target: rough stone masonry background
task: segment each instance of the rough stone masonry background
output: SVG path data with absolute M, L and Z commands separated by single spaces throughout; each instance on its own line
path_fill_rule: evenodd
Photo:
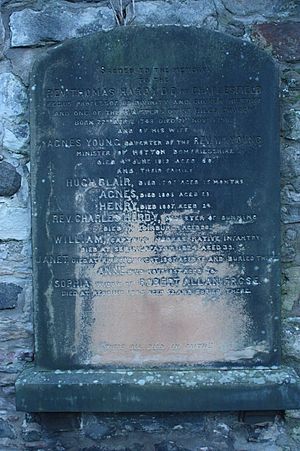
M 28 118 L 28 81 L 32 64 L 48 47 L 72 37 L 77 37 L 119 26 L 173 24 L 202 27 L 226 33 L 254 43 L 273 56 L 280 68 L 281 76 L 282 218 L 282 283 L 284 360 L 300 370 L 300 0 L 159 0 L 147 1 L 119 0 L 106 1 L 22 0 L 1 0 L 0 38 L 0 143 L 1 147 L 0 178 L 0 402 L 0 450 L 71 450 L 168 451 L 261 450 L 265 451 L 300 450 L 300 412 L 290 411 L 284 416 L 246 417 L 244 423 L 239 413 L 223 414 L 98 415 L 32 415 L 16 412 L 14 404 L 14 381 L 26 362 L 33 359 L 32 291 L 31 278 L 29 177 L 30 167 L 30 140 Z

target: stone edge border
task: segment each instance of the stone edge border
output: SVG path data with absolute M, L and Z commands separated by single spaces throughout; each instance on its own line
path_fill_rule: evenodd
M 16 396 L 17 410 L 32 412 L 160 412 L 192 411 L 279 410 L 300 408 L 300 378 L 294 370 L 288 367 L 246 369 L 242 368 L 232 370 L 228 369 L 156 370 L 133 369 L 48 371 L 29 366 L 19 377 L 16 383 Z

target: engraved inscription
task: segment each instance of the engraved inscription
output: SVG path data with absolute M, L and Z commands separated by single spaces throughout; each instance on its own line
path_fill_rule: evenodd
M 252 358 L 258 364 L 266 363 L 273 352 L 272 328 L 268 322 L 271 314 L 267 303 L 272 297 L 273 270 L 278 264 L 278 241 L 271 242 L 267 222 L 269 217 L 277 218 L 277 206 L 272 204 L 272 188 L 270 160 L 271 137 L 264 119 L 270 97 L 269 79 L 273 77 L 271 68 L 263 69 L 261 60 L 255 60 L 253 46 L 234 41 L 221 45 L 209 53 L 202 41 L 206 35 L 199 31 L 199 42 L 189 56 L 178 50 L 172 56 L 162 44 L 162 56 L 147 54 L 125 42 L 117 50 L 117 41 L 111 43 L 113 51 L 122 53 L 119 63 L 107 52 L 99 56 L 75 55 L 71 74 L 60 58 L 46 69 L 42 85 L 37 79 L 39 102 L 49 124 L 48 128 L 39 128 L 35 138 L 36 151 L 40 162 L 36 175 L 49 200 L 35 212 L 40 221 L 46 221 L 33 258 L 38 271 L 47 273 L 46 301 L 73 313 L 75 334 L 71 348 L 74 361 L 83 365 L 206 365 L 211 364 L 248 365 Z M 241 58 L 243 62 L 237 75 L 233 58 Z M 268 313 L 266 317 L 256 312 L 263 307 Z M 176 39 L 174 29 L 165 40 Z

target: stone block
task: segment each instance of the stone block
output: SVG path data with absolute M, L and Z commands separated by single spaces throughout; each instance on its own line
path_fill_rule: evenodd
M 16 76 L 9 72 L 0 73 L 0 135 L 4 148 L 11 151 L 18 152 L 26 151 L 29 138 L 29 130 L 27 118 L 28 112 L 28 102 L 26 90 L 22 83 Z
M 285 417 L 287 418 L 298 419 L 299 421 L 300 417 L 300 410 L 286 410 L 285 413 Z
M 18 302 L 18 296 L 22 290 L 23 289 L 19 286 L 13 283 L 0 283 L 0 310 L 3 309 L 8 309 L 15 308 Z
M 100 440 L 111 434 L 111 428 L 104 422 L 98 421 L 100 422 L 94 421 L 93 421 L 86 425 L 85 430 L 85 435 L 90 438 L 94 440 Z
M 300 138 L 300 111 L 299 107 L 295 108 L 292 108 L 287 112 L 283 115 L 284 122 L 283 127 L 284 125 L 284 137 L 293 140 L 299 140 Z
M 2 161 L 0 164 L 0 196 L 10 196 L 16 193 L 19 189 L 21 185 L 21 178 L 20 174 L 16 171 L 15 167 L 8 162 Z
M 282 200 L 282 208 L 281 206 L 282 219 L 284 223 L 296 223 L 300 221 L 300 193 L 296 191 L 292 184 L 287 184 L 282 190 L 281 196 Z
M 300 226 L 299 222 L 294 224 L 287 224 L 283 226 L 282 243 L 282 247 L 281 254 L 282 262 L 287 263 L 293 263 L 294 266 L 300 266 Z
M 39 424 L 35 423 L 27 424 L 25 423 L 22 428 L 22 437 L 25 443 L 26 442 L 32 442 L 39 441 L 41 438 L 41 428 Z
M 9 424 L 7 420 L 1 418 L 0 421 L 0 438 L 7 438 L 12 439 L 16 438 L 16 434 L 12 426 L 12 425 Z
M 3 57 L 4 42 L 5 38 L 5 29 L 3 23 L 2 17 L 0 13 L 0 59 L 4 58 Z
M 300 202 L 300 193 L 297 192 L 292 184 L 291 183 L 283 187 L 282 192 L 282 199 L 283 203 L 291 204 Z
M 271 17 L 275 14 L 281 12 L 279 11 L 283 9 L 288 10 L 290 5 L 287 0 L 250 0 L 238 0 L 240 1 L 232 0 L 222 0 L 222 4 L 225 9 L 232 14 L 240 16 L 261 15 L 265 17 Z
M 300 144 L 295 143 L 282 150 L 281 166 L 281 170 L 282 176 L 285 180 L 289 180 L 294 179 L 300 177 Z
M 24 87 L 17 77 L 10 73 L 6 72 L 0 74 L 0 84 L 1 88 L 0 93 L 1 93 L 0 102 L 0 115 L 9 119 L 17 118 L 25 114 L 28 105 L 26 91 Z
M 32 124 L 33 141 L 32 152 L 33 242 L 35 269 L 35 300 L 42 305 L 36 308 L 36 332 L 41 331 L 37 365 L 63 368 L 91 364 L 146 365 L 181 364 L 223 361 L 248 365 L 251 359 L 256 362 L 277 362 L 278 347 L 273 344 L 278 332 L 269 298 L 277 305 L 279 271 L 277 253 L 279 242 L 279 224 L 278 177 L 279 161 L 277 101 L 277 72 L 270 58 L 248 43 L 203 29 L 169 26 L 165 27 L 120 27 L 110 33 L 103 33 L 67 42 L 52 50 L 34 69 L 32 107 L 34 112 Z M 117 146 L 126 147 L 126 184 L 130 192 L 121 204 L 109 202 L 106 191 L 117 201 L 119 193 L 114 194 L 125 160 L 118 157 L 112 166 L 110 159 L 86 159 L 81 165 L 81 157 L 90 143 L 85 134 L 94 137 L 92 146 L 102 146 L 103 137 L 110 136 Z M 100 112 L 107 125 L 105 133 L 90 119 L 84 130 L 76 125 L 75 116 L 82 114 L 91 119 L 95 109 L 72 109 L 91 93 L 91 86 L 98 86 L 100 79 L 105 86 L 113 86 L 113 109 Z M 73 213 L 79 211 L 94 222 L 95 213 L 118 211 L 126 219 L 121 228 L 115 227 L 108 239 L 103 233 L 107 218 L 103 215 L 94 225 L 73 221 Z M 89 233 L 89 243 L 107 242 L 105 249 L 95 247 L 95 252 L 109 252 L 110 262 L 92 260 L 91 248 L 71 237 Z M 120 107 L 133 126 L 125 130 L 136 147 L 132 152 L 110 117 L 120 115 Z M 189 191 L 196 180 L 208 190 L 213 201 L 208 206 L 198 199 L 198 203 L 190 204 L 191 194 L 202 197 L 201 190 Z M 76 334 L 78 316 L 73 314 L 74 303 L 65 302 L 78 294 L 92 298 L 82 305 L 80 316 L 83 326 Z M 70 101 L 79 96 L 74 86 L 80 87 L 79 100 L 70 104 L 65 117 L 64 111 L 48 108 L 46 99 Z M 49 328 L 48 317 L 42 315 L 49 295 L 54 305 L 53 327 Z M 212 102 L 211 97 L 219 99 L 214 114 L 201 109 L 202 101 Z M 77 263 L 83 251 L 94 267 L 82 266 L 79 283 Z M 111 285 L 111 269 L 107 270 L 108 263 L 119 266 L 124 257 L 124 268 L 115 270 L 116 285 Z M 226 254 L 222 245 L 210 246 L 211 243 L 233 242 L 236 238 L 244 243 L 226 248 L 233 252 Z M 187 125 L 186 129 L 167 129 L 171 117 Z M 190 230 L 185 209 L 192 210 L 198 228 Z M 129 257 L 145 253 L 149 257 L 143 266 L 134 258 L 125 269 Z M 167 212 L 177 219 L 170 231 L 163 226 Z M 111 301 L 103 303 L 97 286 L 119 288 L 102 294 Z M 138 243 L 136 248 L 116 248 L 115 244 L 124 241 Z M 184 135 L 185 142 L 178 152 L 169 147 Z M 198 278 L 202 270 L 204 275 L 214 274 L 218 279 L 211 292 L 212 279 Z M 157 106 L 148 116 L 141 103 L 141 94 L 145 103 Z M 244 107 L 232 108 L 233 104 L 247 101 L 250 106 L 245 119 Z M 178 255 L 176 273 L 169 258 L 171 250 Z M 180 266 L 185 261 L 197 266 L 190 273 Z M 209 167 L 202 159 L 207 155 L 219 161 Z M 167 159 L 144 159 L 149 154 L 167 155 Z M 202 235 L 202 225 L 211 221 L 211 231 Z M 152 312 L 153 297 L 157 299 L 158 315 Z M 157 234 L 135 235 L 150 230 L 150 222 Z M 246 230 L 256 243 L 247 245 Z M 99 75 L 97 59 L 102 62 L 103 74 Z M 151 173 L 151 192 L 145 191 Z M 257 80 L 248 84 L 255 74 L 259 74 L 259 86 Z M 151 118 L 152 129 L 142 128 Z M 264 119 L 271 110 L 273 114 L 267 124 Z M 54 364 L 50 358 L 52 345 L 55 353 Z M 143 324 L 146 317 L 150 327 L 135 327 Z M 237 72 L 235 62 L 241 59 L 241 68 Z M 217 87 L 208 93 L 202 86 Z M 267 214 L 256 217 L 256 213 L 267 209 Z M 155 264 L 157 248 L 161 259 Z M 209 261 L 206 251 L 214 251 Z M 258 309 L 255 300 L 258 296 L 261 302 Z M 223 150 L 217 156 L 215 146 Z M 116 352 L 108 352 L 117 343 Z M 83 182 L 81 194 L 76 189 Z M 196 345 L 189 349 L 190 339 Z M 95 94 L 103 96 L 103 88 Z M 169 189 L 162 182 L 170 181 Z M 66 135 L 78 138 L 66 140 Z M 187 254 L 192 251 L 196 260 Z M 209 136 L 216 127 L 216 135 Z M 62 87 L 57 90 L 57 79 Z M 203 147 L 210 148 L 205 155 Z M 236 216 L 239 211 L 248 214 Z
M 237 410 L 272 410 L 293 409 L 299 406 L 300 398 L 299 378 L 296 372 L 290 368 L 280 367 L 269 369 L 217 370 L 211 370 L 207 369 L 197 370 L 192 369 L 176 371 L 167 369 L 151 371 L 151 380 L 147 377 L 150 371 L 138 369 L 133 372 L 122 370 L 116 370 L 36 371 L 36 367 L 28 367 L 16 381 L 17 409 L 29 412 L 164 412 L 168 411 L 177 412 Z M 139 385 L 137 381 L 145 381 Z
M 9 48 L 6 52 L 6 57 L 10 60 L 14 74 L 18 76 L 26 86 L 29 84 L 29 80 L 33 65 L 36 60 L 42 56 L 45 50 L 43 47 L 33 47 L 35 48 L 27 47 L 21 47 L 17 48 Z
M 0 210 L 0 240 L 8 240 L 12 239 L 19 240 L 28 240 L 30 233 L 30 212 L 25 208 L 20 208 L 6 207 L 2 206 Z
M 13 277 L 21 276 L 22 278 L 31 276 L 31 247 L 29 242 L 24 243 L 20 241 L 4 241 L 0 243 L 0 274 L 7 276 L 15 276 Z
M 300 300 L 300 267 L 292 267 L 284 269 L 283 290 L 283 308 L 290 311 L 294 308 L 299 308 Z
M 107 30 L 115 27 L 115 21 L 112 9 L 105 6 L 101 7 L 88 6 L 84 4 L 73 4 L 69 2 L 53 3 L 47 1 L 41 10 L 35 10 L 28 8 L 19 11 L 13 12 L 10 19 L 11 39 L 11 46 L 14 47 L 40 45 L 51 42 L 58 42 L 75 37 L 83 36 L 89 34 L 102 30 Z
M 258 38 L 262 43 L 263 45 L 271 48 L 274 55 L 281 60 L 289 62 L 294 62 L 299 61 L 300 57 L 300 22 L 280 22 L 276 23 L 268 23 L 258 24 L 254 26 L 254 37 Z M 252 5 L 252 2 L 247 2 L 251 5 Z
M 300 220 L 300 207 L 299 203 L 296 203 L 292 205 L 283 205 L 281 209 L 282 218 L 283 222 L 289 224 L 294 223 L 298 223 Z
M 1 318 L 1 330 L 0 328 L 1 343 L 8 341 L 20 340 L 21 341 L 29 338 L 32 332 L 28 330 L 29 326 L 19 319 L 17 319 L 14 317 L 7 317 L 9 316 Z M 28 347 L 24 345 L 23 348 L 27 348 Z
M 172 440 L 162 440 L 164 441 L 154 444 L 154 451 L 190 451 L 190 450 L 186 448 L 179 445 L 179 446 Z M 222 449 L 227 449 L 225 448 L 219 448 Z
M 285 356 L 293 359 L 300 360 L 300 318 L 290 318 L 285 320 L 283 324 L 283 351 Z
M 282 79 L 282 97 L 283 101 L 295 104 L 299 98 L 300 94 L 300 73 L 299 73 L 295 70 L 289 70 L 285 72 L 283 72 Z
M 236 37 L 242 37 L 245 33 L 245 25 L 241 22 L 237 20 L 233 20 L 228 23 L 222 24 L 220 24 L 219 29 L 219 31 L 223 31 L 226 33 Z
M 215 4 L 213 0 L 207 0 L 199 2 L 195 0 L 188 0 L 184 2 L 176 2 L 171 3 L 160 0 L 158 1 L 142 1 L 135 4 L 135 11 L 134 24 L 140 24 L 155 25 L 162 24 L 166 25 L 170 24 L 187 25 L 194 25 L 199 26 L 203 24 L 208 17 L 216 14 Z
M 29 140 L 29 127 L 27 123 L 21 124 L 11 124 L 11 126 L 8 125 L 4 130 L 3 137 L 3 147 L 13 152 L 20 153 L 25 149 L 27 149 L 27 145 Z

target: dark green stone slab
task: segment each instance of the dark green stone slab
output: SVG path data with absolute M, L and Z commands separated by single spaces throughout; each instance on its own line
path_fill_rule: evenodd
M 110 366 L 152 367 L 161 366 L 249 366 L 278 364 L 280 356 L 279 329 L 279 158 L 278 73 L 270 57 L 249 43 L 218 33 L 200 29 L 169 26 L 156 28 L 127 27 L 67 42 L 50 51 L 34 68 L 31 90 L 33 237 L 36 355 L 37 365 L 50 369 L 69 369 Z
M 146 371 L 140 370 L 130 371 L 121 369 L 108 371 L 95 370 L 61 371 L 38 371 L 34 368 L 26 370 L 16 383 L 17 395 L 17 409 L 32 412 L 94 412 L 151 412 L 174 411 L 219 411 L 242 410 L 279 410 L 300 408 L 300 381 L 295 371 L 288 368 L 281 367 L 274 369 L 260 369 L 252 370 L 243 368 L 231 370 L 210 370 Z
M 251 44 L 222 34 L 200 29 L 170 26 L 154 28 L 126 27 L 67 42 L 49 51 L 34 69 L 31 86 L 33 253 L 36 367 L 25 371 L 16 384 L 18 409 L 32 411 L 132 411 L 267 410 L 299 407 L 299 380 L 294 371 L 280 367 L 279 146 L 278 73 L 271 58 Z

